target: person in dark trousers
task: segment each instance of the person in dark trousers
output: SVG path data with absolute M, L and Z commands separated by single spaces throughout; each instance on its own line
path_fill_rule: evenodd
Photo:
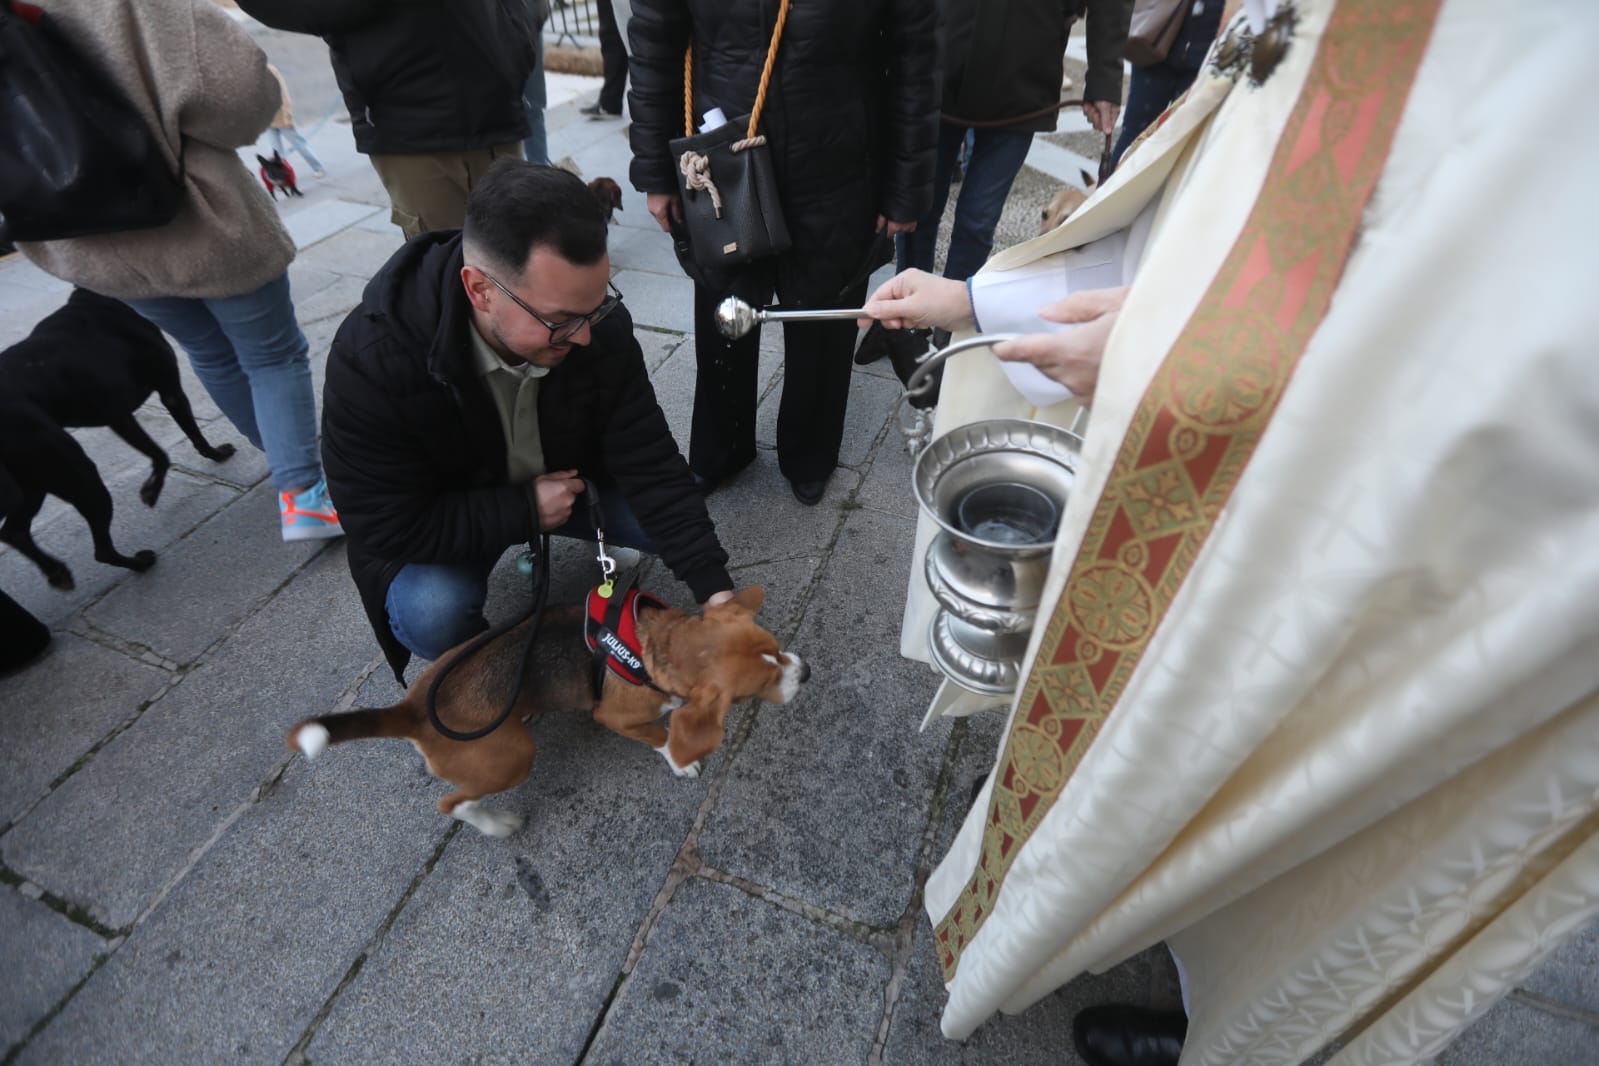
M 655 397 L 629 315 L 610 281 L 606 225 L 599 203 L 580 179 L 562 170 L 513 160 L 494 165 L 470 195 L 465 229 L 430 232 L 408 242 L 376 274 L 332 341 L 324 393 L 323 453 L 329 481 L 348 535 L 348 560 L 366 612 L 397 679 L 412 653 L 431 659 L 486 627 L 482 611 L 489 573 L 506 548 L 548 532 L 594 540 L 587 502 L 578 504 L 588 479 L 598 487 L 606 542 L 656 552 L 702 603 L 731 597 L 726 555 Z
M 728 342 L 714 328 L 714 308 L 730 294 L 758 307 L 775 293 L 786 307 L 857 307 L 865 296 L 865 267 L 880 230 L 892 235 L 911 228 L 930 203 L 938 108 L 933 0 L 791 0 L 767 91 L 761 125 L 768 140 L 791 250 L 695 284 L 697 378 L 689 461 L 702 483 L 712 489 L 754 460 L 760 331 Z M 634 0 L 628 34 L 632 48 L 632 180 L 663 230 L 681 223 L 677 164 L 667 142 L 684 134 L 684 56 L 692 41 L 694 122 L 716 107 L 730 118 L 751 114 L 781 0 L 756 0 L 731 7 L 717 0 Z M 784 381 L 776 431 L 779 468 L 802 504 L 817 504 L 838 461 L 845 421 L 856 327 L 844 321 L 784 324 Z
M 1116 163 L 1142 132 L 1193 83 L 1208 51 L 1216 38 L 1225 5 L 1223 0 L 1196 0 L 1186 14 L 1165 60 L 1156 64 L 1134 67 L 1131 75 L 1122 130 L 1114 149 L 1113 158 Z
M 603 68 L 603 81 L 598 99 L 595 104 L 579 109 L 581 113 L 597 119 L 621 117 L 629 70 L 629 55 L 618 26 L 616 15 L 611 0 L 597 0 L 596 5 L 599 23 L 599 35 Z
M 496 159 L 522 156 L 522 140 L 530 133 L 522 93 L 535 64 L 534 43 L 524 0 L 242 0 L 238 6 L 263 24 L 276 29 L 322 36 L 329 44 L 333 69 L 349 113 L 357 150 L 369 157 L 391 199 L 393 221 L 409 239 L 426 230 L 461 226 L 468 193 Z

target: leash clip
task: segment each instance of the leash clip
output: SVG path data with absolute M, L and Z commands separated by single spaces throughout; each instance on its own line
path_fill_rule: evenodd
M 596 526 L 597 560 L 601 568 L 602 578 L 598 591 L 600 596 L 607 599 L 611 597 L 615 584 L 613 576 L 617 568 L 616 560 L 607 553 L 605 549 L 602 531 Z

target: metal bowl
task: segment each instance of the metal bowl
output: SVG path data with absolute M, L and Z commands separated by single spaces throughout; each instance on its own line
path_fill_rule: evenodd
M 948 612 L 940 609 L 930 623 L 929 644 L 935 666 L 949 679 L 969 690 L 985 695 L 1003 695 L 1014 692 L 1021 680 L 1021 663 L 1028 637 L 1027 632 L 1003 637 L 972 630 Z M 964 640 L 979 640 L 990 645 L 977 652 L 968 647 Z M 997 652 L 992 655 L 981 652 Z
M 1019 558 L 1043 556 L 1052 550 L 1055 526 L 1070 494 L 1082 441 L 1077 434 L 1049 424 L 1017 419 L 999 419 L 971 423 L 957 428 L 933 441 L 915 461 L 912 486 L 919 504 L 946 532 L 966 543 Z M 966 522 L 961 519 L 961 506 L 975 491 L 998 484 L 1019 485 L 1046 498 L 1055 507 L 1055 521 L 1039 539 L 1018 544 L 1014 528 L 997 537 L 983 525 L 980 506 L 968 502 Z
M 967 622 L 995 632 L 1014 632 L 1030 630 L 1034 622 L 1047 570 L 1047 557 L 1020 558 L 972 548 L 946 533 L 938 533 L 930 544 L 924 562 L 924 575 L 935 598 L 945 607 Z

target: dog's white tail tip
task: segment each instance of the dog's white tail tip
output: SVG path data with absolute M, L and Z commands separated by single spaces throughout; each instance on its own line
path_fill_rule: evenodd
M 296 735 L 296 744 L 300 751 L 309 759 L 313 759 L 326 750 L 330 742 L 330 734 L 324 726 L 316 723 L 310 723 L 300 728 Z

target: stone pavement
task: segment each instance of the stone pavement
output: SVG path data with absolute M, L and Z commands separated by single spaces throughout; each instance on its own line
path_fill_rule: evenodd
M 234 434 L 184 366 L 187 390 L 210 437 L 243 446 L 222 465 L 199 459 L 158 404 L 140 418 L 176 463 L 156 509 L 136 500 L 146 461 L 104 430 L 78 432 L 116 500 L 118 544 L 161 553 L 154 569 L 139 576 L 94 564 L 82 520 L 53 499 L 34 527 L 39 541 L 72 565 L 79 588 L 60 594 L 14 552 L 0 550 L 0 585 L 51 625 L 56 638 L 44 658 L 0 681 L 0 1054 L 3 1064 L 130 1063 L 1071 1063 L 1069 1018 L 1083 1004 L 1107 1000 L 1173 1003 L 1172 968 L 1159 945 L 1102 975 L 1083 977 L 1021 1015 L 996 1017 L 959 1045 L 938 1033 L 943 996 L 919 889 L 963 817 L 972 781 L 990 766 L 1001 725 L 993 715 L 917 728 L 937 679 L 896 652 L 915 510 L 894 411 L 900 388 L 883 365 L 857 369 L 842 464 L 818 508 L 794 502 L 771 452 L 783 354 L 779 332 L 762 340 L 761 458 L 709 502 L 740 581 L 766 586 L 765 623 L 813 665 L 813 679 L 792 706 L 737 709 L 725 745 L 697 781 L 671 778 L 655 755 L 573 714 L 535 723 L 542 754 L 529 782 L 491 803 L 526 814 L 526 828 L 504 841 L 485 838 L 434 811 L 444 786 L 426 775 L 409 745 L 370 743 L 335 749 L 313 764 L 285 753 L 284 728 L 305 715 L 393 701 L 400 693 L 380 659 L 348 576 L 342 543 L 282 545 L 263 459 Z M 685 445 L 694 378 L 689 285 L 626 177 L 624 124 L 581 120 L 598 79 L 561 79 L 549 117 L 553 154 L 622 182 L 627 202 L 612 233 L 612 262 L 674 431 Z M 329 339 L 370 275 L 399 244 L 380 186 L 338 122 L 327 122 L 313 139 L 331 174 L 282 211 L 302 250 L 290 278 L 320 380 Z M 1599 1029 L 1593 933 L 1564 950 L 1443 1058 L 1447 1063 L 1592 1062 Z M 0 345 L 12 342 L 64 299 L 68 289 L 15 258 L 0 264 Z M 555 596 L 574 596 L 593 579 L 583 551 L 557 543 Z M 526 592 L 508 557 L 495 573 L 490 617 L 515 614 Z M 663 567 L 646 561 L 645 586 L 676 603 L 688 598 Z M 1022 231 L 1037 210 L 1022 203 L 1006 224 Z M 1029 170 L 1023 189 L 1046 191 L 1055 178 Z

